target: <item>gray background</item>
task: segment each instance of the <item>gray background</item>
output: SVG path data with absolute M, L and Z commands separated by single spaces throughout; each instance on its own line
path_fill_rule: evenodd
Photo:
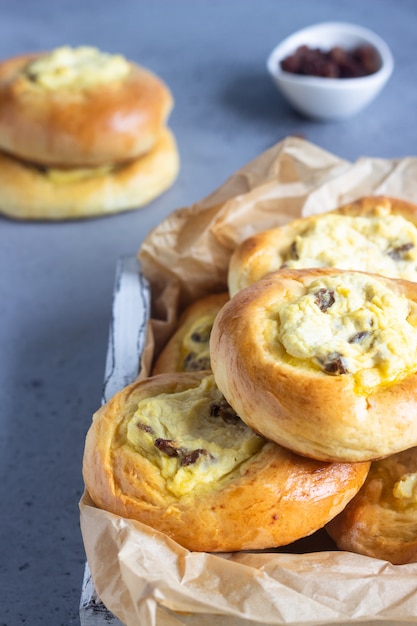
M 100 403 L 116 260 L 120 255 L 135 254 L 147 232 L 173 210 L 202 198 L 224 182 L 235 170 L 287 135 L 297 133 L 323 148 L 351 161 L 363 156 L 394 158 L 417 154 L 417 2 L 413 0 L 163 0 L 0 0 L 0 58 L 61 45 L 93 45 L 109 52 L 119 52 L 157 72 L 172 89 L 176 104 L 169 123 L 176 136 L 181 156 L 181 171 L 175 186 L 144 209 L 86 221 L 55 223 L 20 223 L 0 217 L 0 465 L 1 469 L 0 626 L 57 626 L 78 624 L 78 606 L 84 566 L 84 553 L 79 528 L 78 501 L 82 492 L 81 465 L 84 438 L 91 416 Z M 397 66 L 387 87 L 370 107 L 350 120 L 339 123 L 314 123 L 295 114 L 281 98 L 265 71 L 266 56 L 278 41 L 300 27 L 326 20 L 353 21 L 376 31 L 390 44 Z

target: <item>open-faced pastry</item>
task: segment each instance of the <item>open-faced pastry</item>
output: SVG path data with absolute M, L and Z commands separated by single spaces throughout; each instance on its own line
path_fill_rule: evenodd
M 65 46 L 51 51 L 33 54 L 24 54 L 0 62 L 0 149 L 24 160 L 46 166 L 81 167 L 106 165 L 133 159 L 149 151 L 156 143 L 161 129 L 165 124 L 173 105 L 172 95 L 161 79 L 146 69 L 118 55 L 109 54 L 88 46 L 76 48 Z
M 244 424 L 225 401 L 210 372 L 162 374 L 133 383 L 118 393 L 96 413 L 86 438 L 83 466 L 83 473 L 87 491 L 96 505 L 115 514 L 142 522 L 164 533 L 188 549 L 199 551 L 231 551 L 263 548 L 286 545 L 319 529 L 344 508 L 363 483 L 369 468 L 369 463 L 350 464 L 321 462 L 301 457 L 261 437 Z
M 219 312 L 214 323 L 210 340 L 211 364 L 217 384 L 227 400 L 248 425 L 264 436 L 299 453 L 319 459 L 353 461 L 376 459 L 417 445 L 417 283 L 354 271 L 344 271 L 334 268 L 278 270 L 237 293 Z
M 164 372 L 197 371 L 210 369 L 209 341 L 211 330 L 215 317 L 220 309 L 229 300 L 229 296 L 227 292 L 206 296 L 194 302 L 185 309 L 179 318 L 176 330 L 161 352 L 153 368 L 153 374 L 158 374 Z
M 153 73 L 120 55 L 109 54 L 88 46 L 74 48 L 64 46 L 51 51 L 20 55 L 0 62 L 0 211 L 11 217 L 21 219 L 62 219 L 88 217 L 142 206 L 167 189 L 175 180 L 179 167 L 179 155 L 173 135 L 165 126 L 173 106 L 173 96 L 163 81 Z
M 341 550 L 346 550 L 389 561 L 394 564 L 403 564 L 417 561 L 417 449 L 416 447 L 373 462 L 368 476 L 361 490 L 340 514 L 325 528 Z
M 258 233 L 244 240 L 235 250 L 230 260 L 228 278 L 229 293 L 233 295 L 272 271 L 282 268 L 299 269 L 311 267 L 337 267 L 341 269 L 354 269 L 417 281 L 417 206 L 407 201 L 381 196 L 367 196 L 333 211 L 294 220 L 283 226 Z

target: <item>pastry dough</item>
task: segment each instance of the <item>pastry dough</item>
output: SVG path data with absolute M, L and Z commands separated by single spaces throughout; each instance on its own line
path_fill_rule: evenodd
M 68 170 L 66 171 L 40 168 L 19 160 L 0 152 L 0 212 L 14 219 L 37 220 L 54 220 L 75 219 L 99 216 L 144 206 L 171 186 L 176 178 L 179 170 L 179 157 L 175 139 L 171 131 L 165 127 L 161 132 L 154 148 L 145 155 L 123 165 L 108 168 Z
M 255 234 L 242 242 L 233 253 L 229 265 L 228 281 L 229 291 L 232 295 L 269 273 L 281 268 L 334 267 L 372 272 L 417 281 L 417 206 L 403 200 L 381 196 L 369 196 L 343 206 L 337 210 L 295 220 L 284 226 Z
M 65 47 L 48 52 L 22 55 L 2 61 L 0 65 L 0 149 L 21 159 L 52 167 L 95 167 L 134 159 L 148 152 L 157 142 L 161 127 L 165 125 L 173 105 L 172 94 L 163 81 L 148 70 L 117 55 L 108 55 L 90 47 L 71 48 Z
M 394 564 L 403 564 L 417 561 L 417 448 L 414 447 L 379 461 L 373 462 L 368 476 L 363 486 L 357 495 L 337 517 L 329 523 L 326 529 L 341 550 L 346 550 L 389 561 Z
M 229 299 L 228 292 L 218 294 L 211 294 L 196 301 L 186 308 L 179 319 L 176 330 L 161 352 L 153 368 L 153 375 L 165 372 L 198 371 L 210 368 L 209 339 L 215 317 L 220 309 Z
M 359 461 L 376 459 L 417 445 L 417 283 L 352 271 L 344 271 L 334 268 L 278 270 L 239 292 L 218 312 L 210 339 L 211 365 L 217 384 L 227 400 L 246 423 L 264 436 L 301 454 L 324 460 Z
M 0 62 L 0 212 L 12 218 L 30 220 L 58 220 L 99 216 L 144 206 L 170 187 L 176 179 L 180 166 L 178 150 L 173 133 L 165 126 L 173 105 L 172 93 L 160 78 L 120 55 L 112 55 L 87 46 L 76 48 L 65 46 L 49 52 L 22 55 Z
M 164 533 L 188 549 L 199 551 L 230 551 L 265 548 L 284 545 L 315 532 L 341 511 L 361 487 L 369 469 L 369 463 L 350 464 L 326 463 L 300 457 L 254 433 L 237 417 L 216 386 L 211 372 L 162 374 L 132 384 L 117 394 L 95 414 L 86 438 L 83 465 L 83 475 L 88 492 L 97 506 L 123 517 L 138 520 Z

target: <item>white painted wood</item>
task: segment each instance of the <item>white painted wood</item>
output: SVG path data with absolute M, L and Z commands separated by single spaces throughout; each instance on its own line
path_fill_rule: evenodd
M 80 617 L 80 622 L 81 626 L 123 626 L 122 622 L 111 613 L 102 602 L 98 596 L 94 586 L 88 564 L 86 562 L 85 567 L 81 598 L 79 611 Z
M 138 261 L 134 256 L 121 257 L 117 263 L 112 309 L 102 400 L 103 403 L 112 397 L 115 393 L 134 380 L 139 372 L 141 355 L 145 345 L 147 324 L 150 313 L 150 292 L 148 283 L 141 273 Z M 86 562 L 79 609 L 81 626 L 123 626 L 121 622 L 107 609 L 98 596 L 95 590 L 88 564 Z
M 140 359 L 145 344 L 147 324 L 149 318 L 150 298 L 149 285 L 140 272 L 139 264 L 135 257 L 123 257 L 119 260 L 116 270 L 116 275 L 113 299 L 112 313 L 109 336 L 102 401 L 106 402 L 118 391 L 134 380 L 139 373 Z

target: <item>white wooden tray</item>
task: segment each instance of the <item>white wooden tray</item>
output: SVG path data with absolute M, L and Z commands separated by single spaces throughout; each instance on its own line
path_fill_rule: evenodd
M 116 270 L 116 274 L 105 373 L 102 401 L 103 404 L 118 391 L 134 380 L 138 375 L 140 367 L 140 357 L 143 351 L 146 337 L 146 330 L 150 312 L 150 292 L 148 283 L 141 274 L 139 264 L 135 257 L 127 256 L 119 259 Z M 88 564 L 86 562 L 79 609 L 81 626 L 124 626 L 102 603 L 95 590 Z

